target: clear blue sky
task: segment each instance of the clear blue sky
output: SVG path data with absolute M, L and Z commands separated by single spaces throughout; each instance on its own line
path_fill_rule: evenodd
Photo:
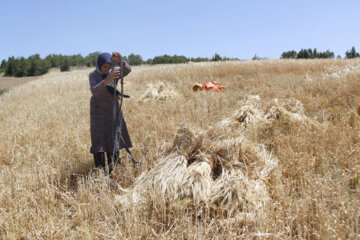
M 165 54 L 175 54 L 190 57 L 212 57 L 215 52 L 223 56 L 250 59 L 256 54 L 261 57 L 279 58 L 282 52 L 294 49 L 298 51 L 302 48 L 316 48 L 320 51 L 330 50 L 343 57 L 345 52 L 354 46 L 360 51 L 360 0 L 304 0 L 300 1 L 284 0 L 255 0 L 251 1 L 231 0 L 167 0 L 130 0 L 126 1 L 118 0 L 99 1 L 81 0 L 0 0 L 0 11 L 1 34 L 0 41 L 0 61 L 11 56 L 29 56 L 38 52 L 43 58 L 52 53 L 69 55 L 80 54 L 84 56 L 94 51 L 109 52 L 117 50 L 125 56 L 131 53 L 140 54 L 144 60 Z

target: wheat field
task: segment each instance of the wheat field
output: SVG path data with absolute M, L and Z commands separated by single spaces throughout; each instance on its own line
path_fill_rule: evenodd
M 123 101 L 123 110 L 134 147 L 131 151 L 140 163 L 138 171 L 134 169 L 131 161 L 125 152 L 121 152 L 122 161 L 110 178 L 91 174 L 94 166 L 90 148 L 89 100 L 91 95 L 87 75 L 93 69 L 79 69 L 63 73 L 53 71 L 30 82 L 13 88 L 0 96 L 0 239 L 360 239 L 360 118 L 360 60 L 333 60 L 272 60 L 238 61 L 145 66 L 134 67 L 125 81 L 125 93 L 132 97 Z M 228 87 L 223 91 L 192 91 L 192 84 L 215 81 Z

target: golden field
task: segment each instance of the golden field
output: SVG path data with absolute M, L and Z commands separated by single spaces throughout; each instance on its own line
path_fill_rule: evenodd
M 360 118 L 360 60 L 333 60 L 272 60 L 238 61 L 133 67 L 129 76 L 125 78 L 125 92 L 132 97 L 124 100 L 123 110 L 134 147 L 132 151 L 136 159 L 141 163 L 138 171 L 134 170 L 126 153 L 122 151 L 122 161 L 110 179 L 92 176 L 93 160 L 89 153 L 90 143 L 89 103 L 91 94 L 89 89 L 88 74 L 92 69 L 80 69 L 64 73 L 54 71 L 10 90 L 0 96 L 0 239 L 360 239 Z M 192 84 L 214 81 L 229 88 L 220 92 L 205 91 L 192 92 Z

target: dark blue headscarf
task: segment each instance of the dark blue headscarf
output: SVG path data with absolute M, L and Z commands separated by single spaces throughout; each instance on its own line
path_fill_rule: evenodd
M 111 56 L 110 54 L 105 52 L 105 53 L 100 54 L 98 57 L 96 69 L 96 71 L 100 73 L 102 77 L 102 79 L 104 79 L 108 76 L 106 74 L 102 73 L 101 68 L 102 65 L 106 63 L 108 63 L 112 64 L 112 62 L 110 56 Z M 112 94 L 114 94 L 114 89 L 116 89 L 116 80 L 114 80 L 110 82 L 109 85 L 106 86 L 107 90 Z M 119 97 L 120 93 L 117 89 L 116 91 L 116 92 Z M 125 95 L 124 97 L 126 97 Z
M 102 73 L 101 70 L 101 66 L 106 63 L 108 63 L 112 64 L 111 56 L 110 54 L 105 52 L 105 53 L 100 54 L 98 57 L 96 69 L 96 71 L 100 73 L 103 79 L 104 79 L 108 76 L 107 75 Z M 116 89 L 117 80 L 115 79 L 114 78 L 106 87 L 108 91 L 112 94 L 114 94 L 114 89 Z M 117 89 L 116 91 L 116 95 L 119 97 L 121 94 Z M 123 94 L 124 99 L 125 98 L 129 98 L 130 96 Z
M 110 53 L 105 53 L 107 52 L 103 53 L 98 56 L 96 70 L 104 77 L 106 77 L 106 75 L 102 73 L 101 68 L 102 65 L 106 63 L 108 63 L 112 64 L 112 62 L 110 56 L 111 56 Z

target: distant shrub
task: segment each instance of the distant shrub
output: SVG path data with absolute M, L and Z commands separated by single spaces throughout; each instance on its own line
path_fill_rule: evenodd
M 210 60 L 211 61 L 223 61 L 234 60 L 238 60 L 240 59 L 227 57 L 226 56 L 222 57 L 217 53 L 216 52 Z M 209 61 L 209 59 L 205 58 L 197 58 L 203 61 Z
M 252 59 L 253 60 L 262 60 L 266 58 L 264 58 L 259 56 L 258 57 L 256 53 Z
M 8 89 L 0 89 L 0 95 L 1 95 L 8 91 Z

